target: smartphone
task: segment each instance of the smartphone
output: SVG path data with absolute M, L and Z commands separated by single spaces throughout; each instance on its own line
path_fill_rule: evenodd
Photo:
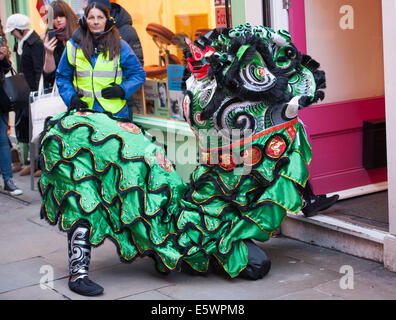
M 48 33 L 48 41 L 49 41 L 53 38 L 54 38 L 56 34 L 55 31 L 56 30 L 49 30 Z
M 5 45 L 5 38 L 2 36 L 0 36 L 0 47 L 4 47 Z

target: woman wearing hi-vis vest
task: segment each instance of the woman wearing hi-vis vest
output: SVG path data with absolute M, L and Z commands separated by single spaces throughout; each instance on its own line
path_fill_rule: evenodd
M 99 2 L 93 2 L 86 7 L 84 17 L 79 20 L 80 27 L 74 33 L 72 37 L 67 43 L 56 73 L 56 81 L 61 95 L 71 114 L 82 116 L 90 112 L 106 112 L 114 118 L 128 118 L 128 108 L 125 102 L 143 85 L 146 76 L 142 66 L 130 46 L 120 38 L 120 34 L 107 8 Z M 103 293 L 103 288 L 88 278 L 88 269 L 90 261 L 91 246 L 88 239 L 90 232 L 90 225 L 84 221 L 74 225 L 68 231 L 69 277 L 69 288 L 79 294 L 92 296 Z M 67 177 L 62 176 L 59 181 L 67 191 L 66 183 L 70 182 Z M 50 172 L 43 172 L 42 181 L 53 179 Z M 97 220 L 92 225 L 101 225 L 101 219 L 98 214 Z M 67 214 L 72 215 L 74 209 L 69 209 Z
M 128 44 L 120 38 L 120 34 L 115 25 L 114 19 L 110 16 L 109 10 L 101 2 L 93 2 L 85 8 L 85 14 L 79 21 L 80 26 L 75 32 L 67 44 L 57 70 L 56 79 L 60 94 L 68 107 L 72 109 L 80 109 L 87 108 L 99 111 L 106 111 L 118 117 L 128 117 L 128 109 L 125 102 L 145 83 L 145 72 L 135 54 Z

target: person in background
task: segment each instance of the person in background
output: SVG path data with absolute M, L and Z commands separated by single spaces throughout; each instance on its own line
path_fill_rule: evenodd
M 113 116 L 127 118 L 128 114 L 128 108 L 126 102 L 141 86 L 145 81 L 145 73 L 134 52 L 126 42 L 122 40 L 107 7 L 99 2 L 93 2 L 86 7 L 84 17 L 80 19 L 80 26 L 74 33 L 72 37 L 67 43 L 56 73 L 56 81 L 62 98 L 69 109 L 92 109 L 97 111 L 111 113 Z M 91 247 L 87 238 L 90 232 L 88 227 L 82 223 L 75 226 L 73 231 L 68 232 L 69 264 L 70 275 L 69 282 L 69 288 L 76 293 L 89 296 L 102 294 L 103 288 L 89 279 L 88 275 Z M 72 212 L 65 212 L 65 214 L 75 214 Z M 83 255 L 78 255 L 77 252 L 83 252 Z M 42 175 L 50 175 L 51 173 L 44 173 Z
M 23 73 L 31 91 L 37 91 L 44 64 L 44 53 L 45 55 L 44 45 L 38 34 L 30 27 L 30 18 L 22 14 L 12 14 L 7 20 L 5 33 L 10 33 L 17 39 L 14 50 L 17 52 L 17 62 L 18 70 Z M 18 142 L 27 145 L 29 142 L 29 108 L 25 108 L 15 113 L 15 126 Z M 20 171 L 20 175 L 28 175 L 30 172 L 30 164 Z M 27 151 L 28 147 L 22 147 Z
M 88 0 L 87 4 L 94 2 L 102 3 L 104 5 L 110 10 L 110 15 L 114 18 L 116 27 L 117 27 L 123 40 L 127 42 L 133 50 L 138 59 L 142 66 L 144 65 L 144 59 L 143 52 L 140 40 L 138 35 L 133 25 L 132 17 L 123 7 L 118 4 L 110 2 L 110 0 Z
M 20 195 L 24 192 L 17 187 L 13 181 L 12 169 L 11 160 L 11 152 L 10 145 L 7 132 L 8 130 L 8 124 L 9 116 L 6 110 L 7 106 L 1 106 L 2 101 L 4 101 L 3 97 L 5 93 L 0 85 L 0 170 L 3 177 L 4 183 L 3 189 L 11 195 L 16 196 Z M 0 83 L 4 78 L 6 73 L 7 73 L 11 70 L 12 66 L 10 59 L 11 55 L 11 52 L 7 44 L 7 40 L 0 19 Z
M 54 83 L 56 70 L 66 45 L 66 43 L 71 37 L 73 33 L 78 27 L 78 17 L 66 2 L 62 0 L 57 0 L 50 3 L 53 10 L 53 28 L 52 30 L 48 28 L 46 34 L 44 42 L 45 52 L 45 61 L 43 69 L 44 78 L 48 86 L 52 86 Z M 48 21 L 48 27 L 52 24 Z
M 144 59 L 143 52 L 140 40 L 138 35 L 134 27 L 132 26 L 133 24 L 131 15 L 121 6 L 118 4 L 110 2 L 110 0 L 88 0 L 87 4 L 94 2 L 99 2 L 105 5 L 110 11 L 110 15 L 114 18 L 115 24 L 119 31 L 123 40 L 127 42 L 133 50 L 138 59 L 142 66 L 144 65 Z M 128 117 L 132 122 L 133 114 L 132 108 L 133 106 L 133 97 L 127 100 L 128 110 Z

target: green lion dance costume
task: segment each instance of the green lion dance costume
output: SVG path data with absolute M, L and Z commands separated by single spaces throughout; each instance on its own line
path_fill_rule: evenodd
M 319 64 L 306 55 L 301 55 L 292 43 L 287 32 L 246 24 L 233 29 L 214 30 L 193 44 L 187 39 L 185 82 L 184 115 L 199 142 L 200 164 L 192 173 L 190 183 L 185 185 L 166 156 L 164 148 L 152 142 L 138 126 L 123 119 L 90 110 L 72 110 L 48 120 L 42 137 L 40 158 L 42 171 L 40 190 L 42 197 L 41 217 L 69 234 L 69 257 L 70 275 L 87 277 L 91 246 L 100 246 L 106 238 L 114 242 L 122 262 L 132 262 L 135 258 L 148 255 L 154 259 L 157 270 L 164 273 L 180 269 L 196 273 L 207 273 L 212 266 L 221 267 L 230 277 L 261 278 L 270 270 L 270 260 L 252 240 L 266 241 L 282 222 L 287 211 L 298 213 L 303 205 L 300 189 L 305 187 L 309 176 L 307 167 L 311 159 L 311 150 L 301 123 L 297 119 L 298 110 L 324 98 L 324 94 L 320 89 L 325 87 L 324 72 L 318 70 Z

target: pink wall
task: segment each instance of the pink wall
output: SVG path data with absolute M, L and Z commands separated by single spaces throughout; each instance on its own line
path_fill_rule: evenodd
M 300 112 L 300 117 L 304 123 L 313 151 L 313 158 L 310 167 L 311 181 L 315 191 L 318 194 L 338 191 L 379 182 L 386 180 L 386 168 L 382 168 L 370 170 L 365 170 L 362 163 L 363 133 L 362 129 L 363 121 L 381 118 L 385 118 L 384 98 L 382 97 L 354 100 L 336 103 L 312 106 Z M 325 122 L 320 120 L 325 118 Z
M 289 30 L 293 42 L 301 53 L 306 53 L 306 36 L 305 15 L 305 11 L 304 0 L 291 0 L 291 7 L 289 11 Z
M 384 96 L 384 74 L 382 28 L 382 17 L 381 0 L 348 0 L 347 4 L 344 0 L 305 0 L 306 49 L 309 55 L 321 63 L 321 67 L 326 73 L 327 83 L 325 103 L 329 103 L 373 97 Z M 345 20 L 347 15 L 349 23 L 346 27 Z

